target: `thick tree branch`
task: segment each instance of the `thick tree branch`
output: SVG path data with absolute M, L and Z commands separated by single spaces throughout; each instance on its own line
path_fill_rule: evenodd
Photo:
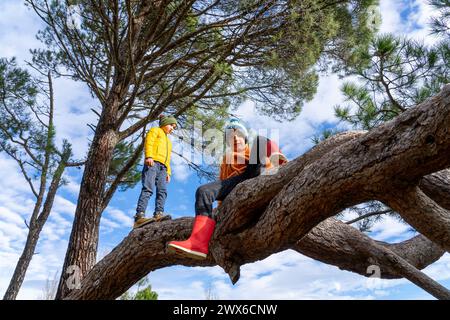
M 446 289 L 420 273 L 414 268 L 422 268 L 438 259 L 444 251 L 422 236 L 418 236 L 401 244 L 392 245 L 375 242 L 350 226 L 333 219 L 328 219 L 312 229 L 303 239 L 292 244 L 292 248 L 323 262 L 334 264 L 344 269 L 368 276 L 367 267 L 375 263 L 380 265 L 382 278 L 391 278 L 406 277 L 437 297 L 442 298 L 446 297 Z M 204 261 L 192 260 L 168 254 L 166 250 L 166 243 L 175 238 L 187 238 L 191 229 L 192 219 L 179 219 L 155 225 L 151 225 L 134 231 L 109 255 L 99 262 L 82 282 L 82 289 L 73 291 L 68 298 L 77 299 L 115 298 L 150 271 L 175 264 L 205 266 L 216 265 L 211 255 Z M 236 189 L 225 201 L 221 207 L 218 219 L 220 223 L 212 244 L 213 251 L 217 251 L 215 242 L 230 241 L 230 247 L 247 247 L 239 252 L 239 263 L 245 263 L 254 261 L 261 256 L 255 249 L 255 243 L 250 250 L 246 240 L 236 243 L 226 236 L 225 231 L 238 235 L 243 234 L 255 227 L 255 221 L 265 217 L 261 214 L 272 198 L 277 196 L 282 188 L 307 172 L 318 162 L 325 162 L 324 168 L 329 168 L 327 160 L 333 162 L 342 157 L 334 158 L 340 149 L 361 146 L 361 138 L 367 138 L 365 132 L 356 132 L 337 135 L 323 142 L 301 157 L 289 163 L 273 175 L 266 175 L 239 185 Z M 260 233 L 270 233 L 271 228 L 261 228 Z M 289 194 L 297 195 L 301 189 L 296 189 Z M 327 196 L 323 201 L 333 202 L 336 198 L 331 199 Z M 288 249 L 290 245 L 285 245 L 281 249 Z M 269 239 L 278 240 L 277 236 Z M 241 197 L 247 201 L 239 201 Z
M 350 270 L 369 277 L 371 270 L 380 270 L 380 278 L 393 278 L 404 277 L 439 299 L 450 299 L 450 291 L 417 269 L 426 266 L 422 263 L 425 259 L 427 265 L 440 258 L 444 251 L 432 242 L 420 235 L 399 244 L 392 245 L 381 242 L 376 242 L 357 230 L 333 218 L 329 218 L 320 224 L 294 246 L 296 250 L 314 259 L 338 266 L 342 269 Z
M 329 218 L 314 228 L 302 239 L 291 248 L 301 253 L 316 260 L 329 264 L 337 266 L 341 269 L 354 272 L 369 278 L 368 269 L 371 265 L 377 264 L 380 268 L 381 273 L 380 276 L 384 279 L 395 279 L 405 277 L 401 270 L 386 267 L 382 251 L 373 247 L 376 244 L 390 250 L 413 265 L 418 269 L 422 269 L 436 261 L 444 254 L 444 250 L 422 235 L 415 236 L 414 238 L 395 244 L 390 244 L 379 241 L 375 241 L 357 229 L 333 218 Z M 362 250 L 363 247 L 372 248 Z
M 174 265 L 195 266 L 214 266 L 215 262 L 210 254 L 206 260 L 195 260 L 176 255 L 169 254 L 166 249 L 166 243 L 175 238 L 187 238 L 191 231 L 193 218 L 182 218 L 157 224 L 152 224 L 133 231 L 109 254 L 96 264 L 87 276 L 83 279 L 79 290 L 73 290 L 67 299 L 113 299 L 117 297 L 148 273 L 157 269 Z M 373 263 L 368 261 L 367 247 L 363 253 L 354 250 L 356 241 L 362 240 L 364 245 L 373 244 L 373 240 L 371 240 L 356 229 L 334 219 L 330 219 L 313 229 L 313 233 L 293 246 L 293 249 L 326 263 L 330 263 L 343 269 L 355 272 L 368 277 L 367 266 Z M 413 264 L 418 263 L 416 267 L 423 268 L 435 261 L 442 255 L 443 251 L 431 242 L 420 236 L 407 241 L 403 247 L 399 244 L 393 245 L 379 243 L 393 250 L 399 256 Z M 397 273 L 398 269 L 386 268 L 382 266 L 381 278 L 389 279 L 404 276 Z M 245 258 L 251 259 L 251 253 L 249 252 Z
M 442 171 L 428 175 L 422 179 L 419 184 L 420 189 L 428 196 L 432 199 L 440 206 L 445 209 L 450 210 L 450 170 L 447 169 Z
M 450 211 L 441 207 L 424 193 L 417 187 L 413 187 L 393 190 L 388 194 L 390 195 L 382 200 L 399 213 L 410 225 L 446 250 L 450 252 Z
M 392 212 L 392 210 L 383 210 L 381 211 L 371 212 L 360 216 L 354 219 L 348 221 L 345 223 L 350 225 L 364 219 L 374 216 L 387 214 Z

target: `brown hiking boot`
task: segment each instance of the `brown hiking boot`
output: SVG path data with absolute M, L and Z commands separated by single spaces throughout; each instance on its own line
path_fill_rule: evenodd
M 171 218 L 171 216 L 163 212 L 155 212 L 153 218 L 155 222 L 165 221 L 166 220 L 170 220 Z
M 134 223 L 133 229 L 135 229 L 156 221 L 155 220 L 154 218 L 145 218 L 144 214 L 142 213 L 137 213 L 134 218 L 135 218 Z
M 172 219 L 171 218 L 171 216 L 162 212 L 155 212 L 153 218 L 145 218 L 144 214 L 140 213 L 136 214 L 133 229 L 139 228 L 146 225 L 150 223 L 163 221 Z

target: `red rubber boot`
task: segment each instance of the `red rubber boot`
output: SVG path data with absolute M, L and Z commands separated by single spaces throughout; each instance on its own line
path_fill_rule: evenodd
M 199 215 L 195 217 L 193 228 L 191 235 L 188 240 L 182 241 L 173 241 L 169 242 L 168 247 L 169 251 L 186 256 L 197 259 L 205 259 L 208 253 L 209 241 L 214 231 L 216 223 L 214 220 L 206 216 Z

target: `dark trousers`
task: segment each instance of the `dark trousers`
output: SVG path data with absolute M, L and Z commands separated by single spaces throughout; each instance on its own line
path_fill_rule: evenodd
M 149 200 L 153 193 L 154 186 L 156 186 L 155 211 L 153 212 L 164 212 L 164 205 L 166 200 L 167 194 L 166 178 L 167 176 L 167 169 L 165 165 L 159 162 L 155 161 L 154 166 L 150 166 L 144 165 L 142 173 L 142 189 L 139 198 L 136 211 L 138 213 L 145 213 Z
M 195 211 L 196 215 L 203 215 L 212 218 L 213 201 L 223 201 L 228 195 L 239 183 L 248 179 L 253 178 L 261 174 L 261 171 L 263 167 L 262 163 L 265 163 L 266 149 L 268 139 L 259 135 L 253 143 L 250 155 L 250 162 L 247 166 L 245 171 L 241 174 L 224 180 L 219 180 L 200 186 L 196 192 Z

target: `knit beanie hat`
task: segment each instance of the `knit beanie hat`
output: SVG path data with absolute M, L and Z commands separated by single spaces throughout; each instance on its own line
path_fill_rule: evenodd
M 167 116 L 161 115 L 159 121 L 159 126 L 162 127 L 166 125 L 173 124 L 177 125 L 177 122 L 175 118 L 171 116 Z
M 248 130 L 245 125 L 244 122 L 236 118 L 231 118 L 225 125 L 225 130 L 231 129 L 235 129 L 239 131 L 244 135 L 246 140 L 248 139 Z

